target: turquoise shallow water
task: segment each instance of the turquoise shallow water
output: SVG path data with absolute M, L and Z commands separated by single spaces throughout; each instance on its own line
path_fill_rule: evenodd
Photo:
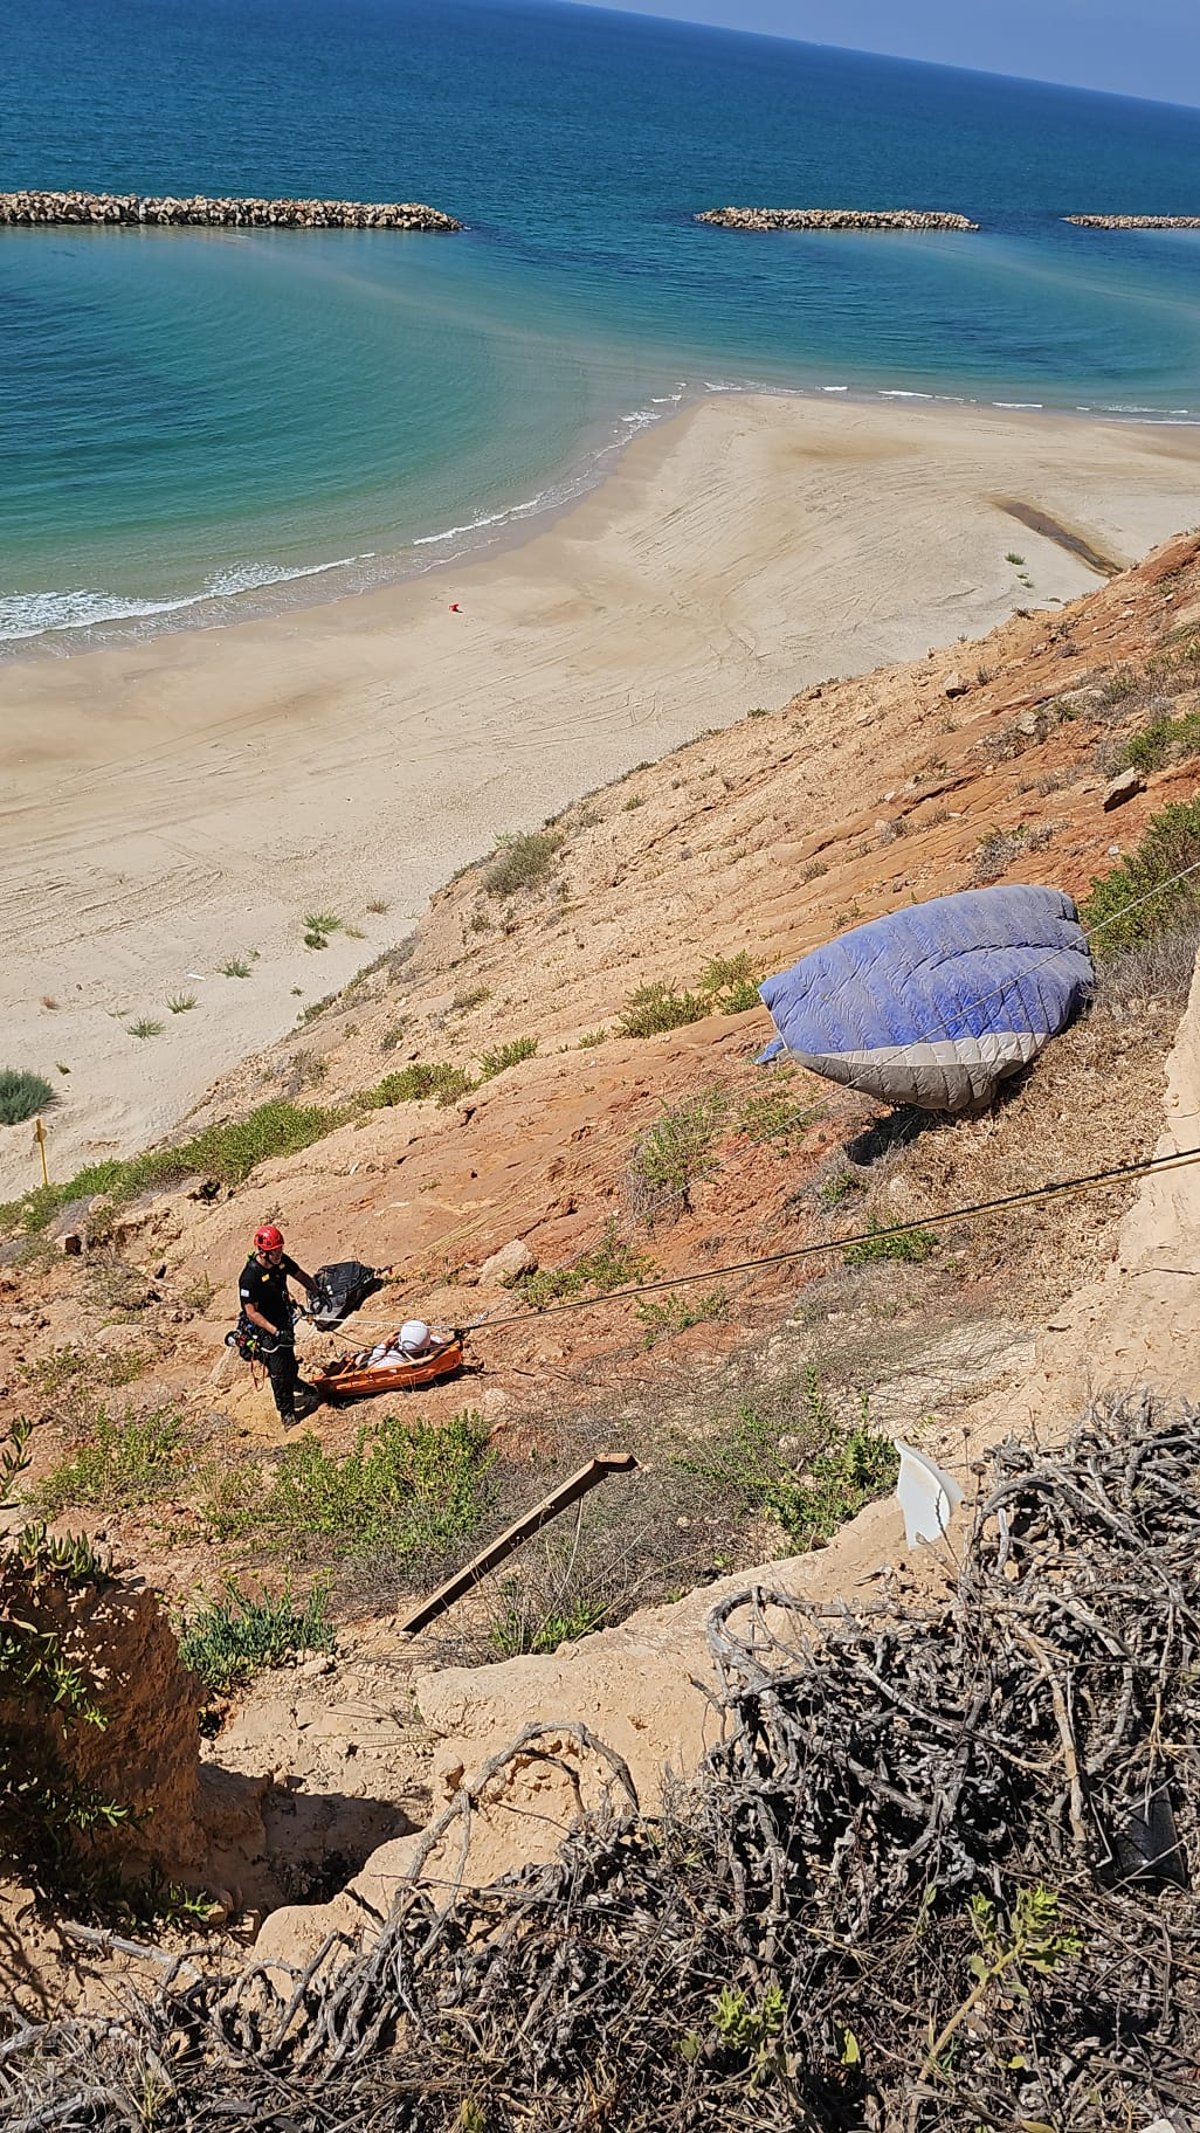
M 278 582 L 328 590 L 418 568 L 561 500 L 597 475 L 618 443 L 692 394 L 728 387 L 894 392 L 1118 410 L 1135 420 L 1200 420 L 1200 234 L 1084 234 L 1061 221 L 1072 209 L 1182 213 L 1199 209 L 1200 114 L 568 6 L 350 0 L 47 0 L 8 23 L 0 183 L 427 199 L 467 219 L 468 234 L 445 239 L 362 233 L 0 232 L 0 642 L 68 647 L 92 634 L 244 612 Z M 726 201 L 960 208 L 985 224 L 979 236 L 741 237 L 695 226 L 694 210 Z

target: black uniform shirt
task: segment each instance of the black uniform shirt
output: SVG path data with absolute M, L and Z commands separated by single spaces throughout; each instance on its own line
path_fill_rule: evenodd
M 253 1253 L 248 1260 L 240 1279 L 239 1294 L 242 1309 L 251 1304 L 277 1331 L 287 1331 L 292 1324 L 293 1306 L 287 1287 L 287 1277 L 297 1275 L 299 1270 L 295 1261 L 285 1254 L 277 1265 L 264 1266 Z

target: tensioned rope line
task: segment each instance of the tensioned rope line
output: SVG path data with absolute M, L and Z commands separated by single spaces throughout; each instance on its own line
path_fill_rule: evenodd
M 614 1290 L 602 1296 L 573 1300 L 472 1325 L 467 1330 L 497 1330 L 502 1327 L 652 1294 L 690 1284 L 804 1259 L 825 1252 L 843 1252 L 859 1243 L 874 1243 L 887 1238 L 946 1225 L 971 1217 L 1038 1200 L 1093 1188 L 1123 1178 L 1187 1165 L 1200 1159 L 1200 1146 L 1042 1185 L 985 1201 L 923 1215 L 914 1219 L 836 1239 L 810 1243 L 784 1251 Z
M 1043 1184 L 982 1201 L 923 1214 L 913 1219 L 835 1239 L 822 1240 L 736 1262 L 619 1288 L 598 1296 L 578 1298 L 493 1319 L 471 1321 L 461 1330 L 490 1332 L 558 1315 L 610 1305 L 695 1283 L 795 1262 L 821 1253 L 844 1252 L 856 1244 L 870 1243 L 950 1224 L 1017 1205 L 1092 1189 L 1118 1180 L 1187 1166 L 1200 1160 L 1200 1145 Z M 367 1320 L 358 1329 L 366 1332 L 373 1322 Z

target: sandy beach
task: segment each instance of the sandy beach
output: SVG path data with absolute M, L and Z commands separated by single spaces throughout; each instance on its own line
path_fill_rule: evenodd
M 167 1133 L 224 1068 L 292 1026 L 298 1013 L 404 934 L 437 884 L 506 831 L 533 826 L 573 797 L 704 729 L 781 702 L 813 679 L 861 671 L 984 631 L 1014 608 L 1070 599 L 1099 582 L 1075 552 L 1013 518 L 1006 504 L 1043 513 L 1111 562 L 1123 565 L 1195 518 L 1200 432 L 994 410 L 730 395 L 712 399 L 633 443 L 601 489 L 516 548 L 388 589 L 214 631 L 196 631 L 0 667 L 0 1018 L 4 1064 L 39 1069 L 63 1092 L 50 1121 L 52 1175 Z M 36 1181 L 29 1127 L 0 1135 L 0 1194 Z M 303 946 L 304 914 L 320 909 L 361 930 L 318 952 Z M 125 1025 L 138 1016 L 163 1023 L 162 1035 L 139 1041 Z M 194 993 L 195 1010 L 172 1015 L 166 1001 Z M 249 964 L 248 978 L 221 974 L 234 959 Z M 1029 590 L 1007 552 L 1023 556 Z

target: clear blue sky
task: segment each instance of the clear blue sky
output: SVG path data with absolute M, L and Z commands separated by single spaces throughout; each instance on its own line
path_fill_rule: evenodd
M 1200 106 L 1200 0 L 603 0 L 626 11 L 723 25 L 737 29 Z

